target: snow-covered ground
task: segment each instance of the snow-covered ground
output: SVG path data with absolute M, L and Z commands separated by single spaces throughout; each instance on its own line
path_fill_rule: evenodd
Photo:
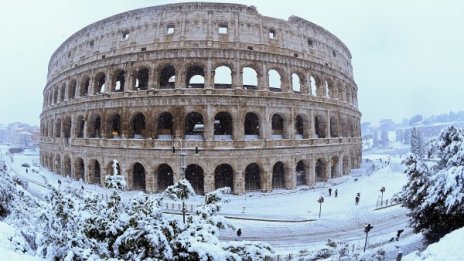
M 397 205 L 379 209 L 381 196 L 380 187 L 386 187 L 383 196 L 384 205 L 386 200 L 391 204 L 391 197 L 400 190 L 406 182 L 406 176 L 401 165 L 401 153 L 408 150 L 400 146 L 396 146 L 389 149 L 371 151 L 364 154 L 365 169 L 352 175 L 331 180 L 326 183 L 319 183 L 312 187 L 302 186 L 294 190 L 277 189 L 270 193 L 248 193 L 242 196 L 228 195 L 229 203 L 224 206 L 221 214 L 236 220 L 232 221 L 242 229 L 242 239 L 247 240 L 265 241 L 271 244 L 279 254 L 285 255 L 303 250 L 318 250 L 326 244 L 328 239 L 346 242 L 358 249 L 363 247 L 365 238 L 364 227 L 365 223 L 370 223 L 374 227 L 369 234 L 368 247 L 372 249 L 382 247 L 387 253 L 387 257 L 394 258 L 398 249 L 406 254 L 416 250 L 421 247 L 422 236 L 413 234 L 407 223 L 406 210 Z M 11 167 L 14 171 L 29 180 L 29 190 L 34 194 L 40 196 L 43 190 L 44 176 L 50 183 L 55 183 L 65 178 L 38 167 L 38 151 L 26 151 L 20 154 L 15 154 Z M 83 186 L 87 189 L 102 193 L 107 193 L 105 189 L 95 185 L 84 184 L 80 181 L 69 181 L 76 186 Z M 220 235 L 224 239 L 231 240 L 235 238 L 235 231 L 225 231 Z M 186 203 L 190 205 L 200 205 L 203 201 L 203 197 L 197 196 Z M 405 230 L 399 240 L 390 242 L 400 228 Z M 28 171 L 20 165 L 27 163 L 36 171 Z M 140 192 L 124 192 L 124 197 L 129 197 Z M 360 203 L 355 205 L 355 195 L 360 192 Z M 320 206 L 317 200 L 324 196 L 324 203 Z M 374 167 L 376 171 L 366 171 Z M 327 192 L 332 188 L 332 196 Z M 6 150 L 6 147 L 0 147 L 0 150 Z M 334 196 L 336 189 L 339 196 Z M 321 207 L 321 216 L 319 219 L 319 211 Z M 168 208 L 172 208 L 172 204 L 168 204 Z

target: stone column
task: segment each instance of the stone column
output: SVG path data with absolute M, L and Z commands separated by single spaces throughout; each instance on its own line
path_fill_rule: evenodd
M 112 72 L 110 68 L 108 68 L 105 73 L 106 75 L 105 83 L 105 87 L 102 93 L 110 93 L 114 91 L 113 81 L 113 72 Z M 114 76 L 115 77 L 117 77 L 118 76 Z
M 241 113 L 239 109 L 236 109 L 235 112 L 236 113 L 232 112 L 233 125 L 232 136 L 233 136 L 233 140 L 240 141 L 242 141 L 244 136 L 244 120 Z
M 295 125 L 295 117 L 293 111 L 290 114 L 290 115 L 287 120 L 286 132 L 284 138 L 287 139 L 295 139 L 295 132 L 296 134 Z
M 296 175 L 295 170 L 291 164 L 294 161 L 288 161 L 284 166 L 284 172 L 285 188 L 288 189 L 295 189 L 297 184 Z
M 325 181 L 326 181 L 330 179 L 331 178 L 332 166 L 332 160 L 330 156 L 326 156 L 326 159 L 325 157 L 327 164 L 326 168 Z
M 330 115 L 330 111 L 328 110 L 326 114 L 327 118 L 326 116 L 327 122 L 326 120 L 327 124 L 327 133 L 326 137 L 329 138 L 331 138 L 331 130 Z
M 215 72 L 213 71 L 212 70 L 211 59 L 209 58 L 207 62 L 207 66 L 205 76 L 205 88 L 210 89 L 212 89 L 214 85 L 214 76 Z
M 204 120 L 204 137 L 205 141 L 211 141 L 213 140 L 214 130 L 214 115 L 210 115 L 212 114 L 211 112 L 212 108 L 208 105 L 206 105 L 205 112 L 203 115 L 205 115 Z
M 204 190 L 205 194 L 210 192 L 213 191 L 214 191 L 214 186 L 215 182 L 214 178 L 214 173 L 209 172 L 204 174 Z
M 157 89 L 157 78 L 158 78 L 156 74 L 157 74 L 157 70 L 156 72 L 155 68 L 150 68 L 149 75 L 148 85 L 148 89 Z
M 234 194 L 241 195 L 245 193 L 245 186 L 244 175 L 241 171 L 237 170 L 236 170 L 234 175 L 233 182 L 233 191 L 232 191 Z
M 238 89 L 242 89 L 243 87 L 243 73 L 240 69 L 239 66 L 240 66 L 238 62 L 237 63 L 237 68 L 235 68 L 232 72 L 232 88 Z
M 265 63 L 263 63 L 262 67 L 262 71 L 259 73 L 258 78 L 258 89 L 261 90 L 267 90 L 269 89 L 269 85 L 267 67 Z
M 264 192 L 271 192 L 272 190 L 272 170 L 270 166 L 269 167 L 267 162 L 263 164 L 262 169 L 262 173 L 260 173 L 261 183 L 261 190 Z
M 307 184 L 308 185 L 314 185 L 315 183 L 316 178 L 315 175 L 315 168 L 316 162 L 314 158 L 310 158 L 312 159 L 308 159 L 305 163 L 305 176 Z

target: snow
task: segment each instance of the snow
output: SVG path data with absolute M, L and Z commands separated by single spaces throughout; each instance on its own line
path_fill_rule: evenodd
M 0 260 L 17 261 L 32 261 L 43 260 L 43 259 L 30 255 L 26 253 L 21 253 L 21 245 L 23 245 L 25 240 L 21 235 L 19 231 L 18 231 L 13 227 L 1 221 L 0 222 Z
M 450 261 L 460 261 L 464 260 L 464 252 L 462 248 L 462 242 L 464 242 L 464 228 L 461 228 L 450 233 L 445 236 L 436 243 L 429 245 L 426 250 L 421 253 L 417 251 L 408 255 L 404 256 L 403 261 L 420 261 L 418 260 L 427 261 L 443 260 Z

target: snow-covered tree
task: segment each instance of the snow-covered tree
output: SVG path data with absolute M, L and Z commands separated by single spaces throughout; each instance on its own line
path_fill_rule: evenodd
M 411 223 L 416 232 L 423 232 L 427 239 L 431 242 L 436 241 L 446 234 L 454 230 L 464 226 L 464 178 L 464 130 L 451 126 L 441 132 L 440 136 L 430 141 L 428 148 L 428 157 L 433 160 L 424 164 L 417 156 L 410 156 L 403 162 L 407 167 L 406 172 L 410 179 L 404 188 L 401 196 L 405 206 L 410 209 Z
M 411 152 L 419 157 L 424 157 L 425 151 L 425 145 L 422 136 L 420 132 L 417 128 L 414 127 L 411 132 Z

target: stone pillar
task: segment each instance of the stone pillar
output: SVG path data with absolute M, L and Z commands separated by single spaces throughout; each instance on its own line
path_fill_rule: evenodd
M 330 111 L 328 110 L 326 115 L 327 119 L 326 117 L 327 121 L 326 120 L 327 124 L 327 132 L 326 130 L 327 134 L 326 137 L 329 138 L 331 138 L 331 130 L 330 115 Z
M 113 77 L 117 77 L 118 76 L 113 76 L 113 74 L 110 68 L 108 68 L 105 73 L 105 78 L 106 76 L 105 83 L 105 87 L 102 93 L 110 93 L 114 91 L 113 81 Z
M 214 86 L 214 76 L 215 72 L 213 71 L 212 70 L 211 59 L 209 58 L 207 62 L 207 66 L 205 76 L 204 78 L 205 82 L 205 88 L 210 89 L 212 89 Z
M 287 139 L 295 139 L 295 135 L 296 131 L 295 126 L 295 119 L 293 111 L 292 113 L 290 113 L 289 117 L 287 120 L 286 132 L 284 138 Z
M 213 140 L 214 132 L 214 115 L 210 115 L 212 114 L 211 112 L 212 108 L 211 107 L 207 105 L 205 109 L 205 113 L 202 115 L 205 115 L 204 120 L 204 137 L 205 141 L 211 141 Z
M 264 163 L 262 167 L 262 173 L 260 173 L 261 183 L 261 190 L 264 192 L 271 192 L 272 190 L 272 171 L 271 167 L 267 165 L 269 163 Z
M 269 88 L 269 80 L 268 76 L 267 67 L 265 63 L 263 63 L 262 67 L 262 71 L 259 73 L 258 78 L 258 89 L 261 90 L 268 90 Z
M 295 189 L 297 185 L 296 175 L 295 170 L 291 164 L 294 161 L 288 161 L 284 166 L 284 173 L 285 187 L 287 189 Z
M 312 110 L 310 110 L 310 129 L 311 131 L 310 138 L 315 138 L 316 136 L 315 124 L 314 111 Z
M 315 177 L 315 159 L 313 158 L 306 160 L 304 165 L 305 176 L 307 185 L 314 185 L 315 183 L 316 178 Z
M 213 173 L 209 172 L 204 174 L 204 190 L 205 194 L 210 192 L 213 191 L 214 191 L 215 180 L 214 179 L 214 171 Z
M 241 114 L 238 109 L 237 109 L 235 113 L 232 112 L 233 126 L 232 134 L 233 138 L 233 140 L 238 141 L 242 141 L 244 136 L 244 120 L 242 116 L 241 118 Z
M 234 175 L 233 182 L 233 191 L 232 191 L 234 194 L 241 195 L 245 193 L 245 186 L 244 175 L 241 171 L 237 170 L 236 170 Z
M 331 178 L 332 166 L 332 158 L 330 156 L 326 156 L 327 167 L 326 168 L 326 174 L 325 181 L 329 180 Z
M 303 79 L 300 79 L 300 93 L 303 95 L 307 95 L 311 94 L 311 90 L 310 79 L 308 75 L 305 75 Z
M 186 73 L 186 67 L 185 69 L 183 65 L 180 69 L 179 67 L 179 71 L 180 72 L 176 73 L 175 85 L 175 89 L 184 88 L 186 87 L 185 81 Z
M 148 88 L 149 89 L 157 89 L 157 87 L 155 87 L 157 82 L 157 78 L 159 77 L 156 77 L 157 71 L 156 72 L 155 68 L 149 68 L 150 72 L 149 70 Z
M 243 87 L 243 73 L 240 69 L 239 66 L 240 66 L 238 62 L 237 63 L 237 68 L 235 68 L 232 72 L 232 88 L 238 89 L 242 89 Z

